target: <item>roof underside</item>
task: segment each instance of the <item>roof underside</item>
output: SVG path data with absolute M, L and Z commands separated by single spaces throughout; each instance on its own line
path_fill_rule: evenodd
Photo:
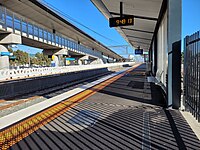
M 7 8 L 23 16 L 36 23 L 41 25 L 50 30 L 55 29 L 56 31 L 57 32 L 62 34 L 69 38 L 75 40 L 73 41 L 78 41 L 82 44 L 88 47 L 93 48 L 98 51 L 103 52 L 105 56 L 106 55 L 117 59 L 121 59 L 122 57 L 117 54 L 96 40 L 84 32 L 73 25 L 49 8 L 40 3 L 39 1 L 35 0 L 0 0 L 0 3 Z
M 101 12 L 104 16 L 108 19 L 112 17 L 119 17 L 120 11 L 120 2 L 123 2 L 123 14 L 126 15 L 131 15 L 135 16 L 134 19 L 134 25 L 132 26 L 116 27 L 116 29 L 125 39 L 128 42 L 135 48 L 139 47 L 143 49 L 145 51 L 149 50 L 152 39 L 154 32 L 158 19 L 161 8 L 162 2 L 164 0 L 91 0 L 94 4 Z

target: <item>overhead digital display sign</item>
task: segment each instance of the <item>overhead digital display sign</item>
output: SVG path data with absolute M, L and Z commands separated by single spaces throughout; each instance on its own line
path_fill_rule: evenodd
M 109 26 L 112 27 L 125 26 L 134 25 L 134 17 L 132 16 L 124 16 L 122 17 L 117 17 L 109 18 Z
M 135 49 L 135 55 L 143 55 L 143 49 Z

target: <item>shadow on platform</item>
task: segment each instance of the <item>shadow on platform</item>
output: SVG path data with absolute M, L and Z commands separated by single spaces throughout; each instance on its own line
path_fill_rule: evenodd
M 97 150 L 99 149 L 104 150 L 111 149 L 115 150 L 120 149 L 133 149 L 131 150 L 140 149 L 178 149 L 182 150 L 189 149 L 200 149 L 200 142 L 195 135 L 192 130 L 178 110 L 169 110 L 163 106 L 165 106 L 164 98 L 159 87 L 151 83 L 147 83 L 144 72 L 145 66 L 141 65 L 130 73 L 117 80 L 98 92 L 101 101 L 96 100 L 97 98 L 96 94 L 72 108 L 68 111 L 55 119 L 13 146 L 12 149 L 83 149 L 85 150 L 90 149 Z

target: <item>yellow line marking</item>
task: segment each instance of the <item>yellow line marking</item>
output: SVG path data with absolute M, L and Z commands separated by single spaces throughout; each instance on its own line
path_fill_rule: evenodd
M 100 90 L 104 88 L 115 81 L 139 66 L 139 64 L 123 73 L 118 75 L 103 82 L 95 86 L 90 89 L 84 91 L 70 98 L 43 111 L 35 115 L 8 128 L 0 132 L 0 148 L 1 150 L 5 150 L 7 149 L 21 140 L 37 130 L 41 127 L 58 117 L 63 114 L 70 109 L 75 106 L 82 101 L 93 95 Z

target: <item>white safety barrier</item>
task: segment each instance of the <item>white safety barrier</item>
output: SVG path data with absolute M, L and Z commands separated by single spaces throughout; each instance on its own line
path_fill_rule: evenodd
M 0 70 L 0 81 L 4 81 L 16 79 L 21 79 L 34 77 L 43 76 L 66 73 L 80 71 L 94 69 L 110 67 L 121 66 L 126 65 L 124 64 L 132 65 L 135 63 L 133 62 L 126 62 L 122 63 L 118 63 L 102 64 L 84 65 L 71 66 L 57 67 L 49 67 L 37 68 L 33 68 L 15 69 L 10 69 Z

